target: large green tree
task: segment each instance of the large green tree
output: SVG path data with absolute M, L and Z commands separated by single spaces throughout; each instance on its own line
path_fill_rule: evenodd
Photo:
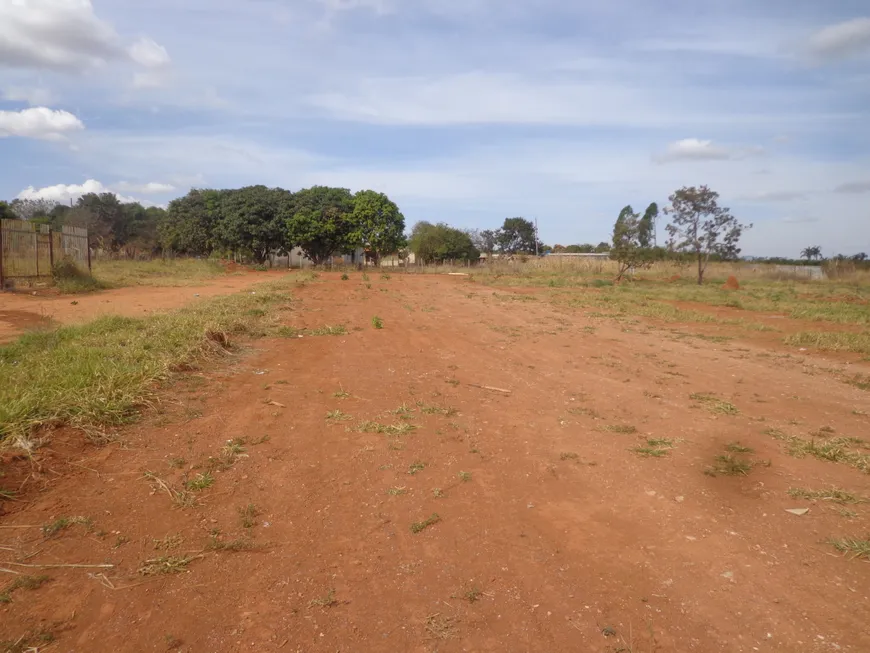
M 292 200 L 292 194 L 288 191 L 278 188 L 272 189 L 259 185 L 227 191 L 221 202 L 220 209 L 220 216 L 214 228 L 214 236 L 223 249 L 250 255 L 258 263 L 262 263 L 269 259 L 271 253 L 283 249 L 286 239 L 286 229 L 283 218 L 284 204 Z
M 612 244 L 609 251 L 610 258 L 618 262 L 618 270 L 616 281 L 620 281 L 627 272 L 634 269 L 649 266 L 652 262 L 652 250 L 642 243 L 645 226 L 640 214 L 634 212 L 631 206 L 626 206 L 621 211 L 614 225 L 612 240 Z
M 206 189 L 193 189 L 184 196 L 171 201 L 158 227 L 159 242 L 164 251 L 193 255 L 209 255 L 218 244 L 213 232 L 220 217 L 221 206 L 226 193 L 222 191 Z
M 480 257 L 480 252 L 474 245 L 470 236 L 464 231 L 451 227 L 444 223 L 433 224 L 422 220 L 414 225 L 409 240 L 409 248 L 415 255 L 417 261 L 427 264 L 432 263 L 442 263 L 448 261 L 477 261 Z
M 496 241 L 499 251 L 504 254 L 534 254 L 536 250 L 536 236 L 535 227 L 532 222 L 521 217 L 506 218 L 503 225 L 496 233 Z
M 741 223 L 732 215 L 727 207 L 720 207 L 718 203 L 719 194 L 706 186 L 696 187 L 684 187 L 674 192 L 669 198 L 670 206 L 665 209 L 665 214 L 671 216 L 671 222 L 666 228 L 669 234 L 668 249 L 675 252 L 686 252 L 697 260 L 698 284 L 702 284 L 705 271 L 711 256 L 727 260 L 737 258 L 740 252 L 739 241 L 744 231 L 752 227 Z
M 647 248 L 655 245 L 656 235 L 656 223 L 659 213 L 659 209 L 657 204 L 653 201 L 647 208 L 643 216 L 639 222 L 638 241 L 641 247 Z
M 364 190 L 354 194 L 352 216 L 353 228 L 349 236 L 350 240 L 365 248 L 374 256 L 375 263 L 378 264 L 382 255 L 394 253 L 407 244 L 404 234 L 405 220 L 397 205 L 388 198 L 385 194 L 370 190 Z
M 318 186 L 296 192 L 292 199 L 286 202 L 282 213 L 285 229 L 285 241 L 289 247 L 300 247 L 307 257 L 316 265 L 323 265 L 334 252 L 347 252 L 360 244 L 355 238 L 354 203 L 353 196 L 348 189 Z

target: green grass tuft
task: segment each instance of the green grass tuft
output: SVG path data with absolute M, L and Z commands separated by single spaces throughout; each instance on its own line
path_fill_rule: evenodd
M 412 533 L 418 533 L 422 531 L 430 526 L 435 524 L 441 521 L 440 517 L 437 513 L 433 513 L 430 517 L 420 522 L 416 522 L 412 523 L 410 529 Z

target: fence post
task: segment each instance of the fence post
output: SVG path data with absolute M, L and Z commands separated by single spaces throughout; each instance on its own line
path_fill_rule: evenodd
M 3 241 L 4 221 L 0 219 L 0 292 L 5 291 L 4 270 L 3 247 Z
M 50 262 L 50 266 L 53 271 L 54 267 L 54 251 L 53 244 L 54 240 L 53 235 L 54 237 L 54 232 L 49 228 L 49 244 Z
M 91 265 L 91 252 L 89 244 L 89 237 L 86 231 L 85 241 L 86 245 L 87 254 L 88 268 L 90 274 L 92 270 Z

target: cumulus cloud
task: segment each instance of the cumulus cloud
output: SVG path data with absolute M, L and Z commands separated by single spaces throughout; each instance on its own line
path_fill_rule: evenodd
M 147 68 L 159 68 L 167 66 L 171 63 L 171 59 L 165 47 L 148 38 L 141 38 L 128 49 L 128 53 L 133 60 L 140 65 Z
M 144 194 L 156 194 L 172 192 L 177 189 L 172 184 L 155 182 L 151 182 L 139 184 L 122 181 L 115 185 L 119 191 L 132 192 Z
M 96 16 L 89 0 L 6 0 L 0 3 L 0 65 L 27 68 L 44 68 L 62 70 L 78 70 L 100 64 L 120 53 L 117 34 L 111 26 Z
M 122 203 L 139 202 L 146 206 L 154 204 L 116 193 L 97 180 L 89 179 L 81 184 L 60 184 L 41 188 L 27 187 L 17 195 L 17 199 L 45 199 L 67 204 L 78 199 L 82 196 L 91 193 L 101 194 L 109 192 L 115 194 Z
M 12 111 L 0 111 L 0 138 L 14 136 L 47 140 L 62 140 L 67 133 L 84 129 L 84 124 L 74 115 L 64 110 L 53 110 L 43 107 L 35 107 L 16 112 Z
M 858 55 L 866 51 L 870 52 L 870 17 L 858 17 L 851 20 L 827 26 L 813 34 L 809 40 L 809 52 L 820 59 L 839 59 Z
M 752 147 L 727 147 L 714 144 L 711 140 L 703 140 L 695 138 L 687 138 L 669 144 L 664 152 L 654 155 L 653 159 L 660 163 L 665 163 L 679 161 L 717 161 L 737 159 L 741 159 L 754 154 L 759 154 L 763 152 L 762 148 L 756 146 Z
M 842 183 L 833 189 L 835 193 L 851 194 L 870 193 L 870 180 L 864 181 Z
M 25 87 L 13 86 L 2 89 L 2 98 L 7 101 L 16 102 L 25 102 L 32 106 L 42 106 L 50 104 L 55 100 L 54 96 L 50 90 L 44 88 L 34 87 Z

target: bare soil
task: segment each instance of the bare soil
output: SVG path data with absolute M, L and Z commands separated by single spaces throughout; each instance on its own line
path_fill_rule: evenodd
M 462 278 L 393 275 L 389 281 L 374 277 L 368 290 L 355 273 L 349 282 L 328 274 L 298 290 L 287 324 L 305 329 L 345 323 L 348 335 L 258 341 L 231 365 L 187 375 L 141 423 L 119 432 L 117 441 L 99 448 L 71 430 L 56 431 L 33 461 L 7 460 L 0 487 L 21 489 L 0 520 L 0 583 L 18 577 L 2 569 L 51 577 L 40 589 L 17 589 L 0 609 L 0 640 L 23 641 L 61 651 L 354 651 L 813 652 L 870 650 L 870 563 L 841 555 L 825 542 L 830 537 L 868 537 L 870 507 L 792 499 L 789 487 L 870 492 L 870 476 L 843 464 L 791 457 L 767 429 L 802 435 L 825 427 L 842 436 L 868 436 L 870 395 L 833 378 L 825 358 L 784 357 L 755 341 L 719 343 L 670 337 L 670 330 L 644 321 L 630 325 L 589 318 L 585 310 L 552 305 L 530 294 L 516 300 Z M 738 441 L 755 450 L 745 458 L 757 463 L 746 476 L 704 475 L 726 444 Z M 174 491 L 211 468 L 215 484 L 194 494 L 196 506 L 179 508 L 156 477 Z M 643 458 L 631 450 L 648 438 L 671 438 L 675 447 L 662 458 Z M 737 415 L 713 413 L 690 398 L 691 393 L 712 393 L 740 409 Z M 360 431 L 365 421 L 417 427 L 404 435 Z M 151 575 L 155 560 L 172 556 L 186 561 L 174 573 Z M 62 517 L 86 517 L 48 538 L 39 527 Z M 110 564 L 107 568 L 31 568 L 13 565 Z M 232 439 L 245 439 L 234 458 L 221 453 Z M 251 504 L 255 517 L 244 527 L 239 511 Z M 809 507 L 801 517 L 785 510 Z M 190 295 L 189 288 L 159 290 Z
M 102 315 L 111 314 L 135 317 L 141 317 L 152 312 L 173 309 L 189 304 L 197 299 L 233 293 L 287 272 L 271 271 L 226 276 L 201 285 L 178 287 L 128 287 L 86 294 L 60 295 L 52 288 L 14 292 L 0 292 L 0 343 L 8 342 L 28 330 L 58 324 L 70 324 L 91 320 Z

